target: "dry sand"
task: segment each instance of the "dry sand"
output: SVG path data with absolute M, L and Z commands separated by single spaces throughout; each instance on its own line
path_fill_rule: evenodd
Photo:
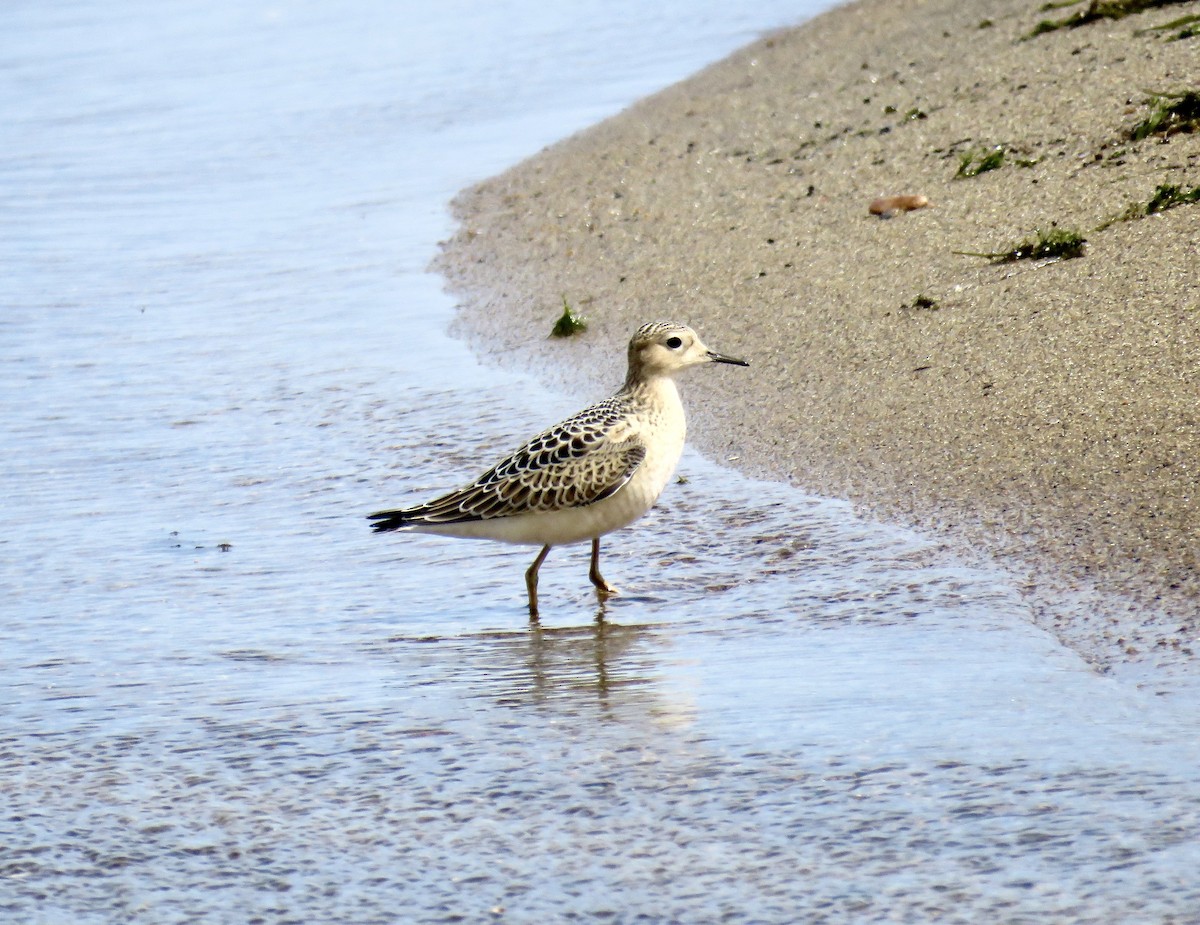
M 770 37 L 458 197 L 460 228 L 437 262 L 464 304 L 458 328 L 505 361 L 539 364 L 548 379 L 594 396 L 620 382 L 626 338 L 643 321 L 667 317 L 692 323 L 713 347 L 752 360 L 746 377 L 692 376 L 686 385 L 694 442 L 712 456 L 821 494 L 849 498 L 870 515 L 932 531 L 954 550 L 978 552 L 1014 574 L 1044 626 L 1099 667 L 1162 678 L 1196 677 L 1200 635 L 1200 203 L 1098 229 L 1133 204 L 1148 202 L 1159 185 L 1200 186 L 1200 131 L 1129 141 L 1126 133 L 1148 114 L 1147 91 L 1200 90 L 1200 37 L 1172 41 L 1175 30 L 1142 31 L 1200 11 L 1200 2 L 1185 3 L 1023 40 L 1038 22 L 1085 6 L 1043 13 L 1037 0 L 865 0 Z M 1090 242 L 1081 259 L 997 264 L 955 251 L 993 252 L 1051 227 L 1079 229 Z M 1008 150 L 1005 166 L 968 179 L 955 178 L 964 153 L 997 145 Z M 591 320 L 587 334 L 567 341 L 546 338 L 565 297 Z M 868 214 L 870 201 L 888 194 L 922 194 L 932 206 L 886 219 Z

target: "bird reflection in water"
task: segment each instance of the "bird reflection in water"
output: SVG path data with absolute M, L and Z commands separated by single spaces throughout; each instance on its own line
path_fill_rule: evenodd
M 661 708 L 661 651 L 668 642 L 657 625 L 615 624 L 606 619 L 606 604 L 600 603 L 593 623 L 572 627 L 552 627 L 534 623 L 520 630 L 491 631 L 455 637 L 392 637 L 391 644 L 417 644 L 425 668 L 438 672 L 452 685 L 463 685 L 468 695 L 511 706 L 551 705 L 579 708 L 600 707 L 603 715 L 621 707 Z

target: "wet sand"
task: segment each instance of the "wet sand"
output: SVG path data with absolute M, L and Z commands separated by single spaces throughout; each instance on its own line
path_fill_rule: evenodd
M 871 0 L 839 8 L 793 30 L 779 33 L 462 194 L 455 204 L 461 226 L 437 262 L 464 303 L 458 328 L 504 363 L 539 366 L 548 379 L 581 394 L 599 394 L 619 382 L 628 334 L 646 319 L 673 318 L 695 324 L 712 347 L 751 359 L 749 376 L 693 375 L 686 386 L 694 443 L 715 458 L 820 494 L 847 498 L 876 517 L 933 531 L 955 555 L 979 555 L 1010 571 L 1047 629 L 1103 670 L 1194 677 L 1200 621 L 1200 410 L 1200 203 L 1135 220 L 1112 221 L 1165 185 L 1200 186 L 1200 133 L 1158 134 L 1133 142 L 1128 132 L 1150 113 L 1147 91 L 1195 90 L 1200 40 L 1153 28 L 1200 10 L 1196 2 L 1026 38 L 1041 19 L 1069 16 L 1076 7 L 1043 13 L 1035 1 Z M 997 262 L 956 252 L 991 253 L 1051 228 L 1079 230 L 1089 241 L 1080 259 Z M 565 298 L 591 320 L 588 333 L 570 341 L 546 338 Z M 868 212 L 872 200 L 892 194 L 924 194 L 931 206 L 883 219 Z M 956 176 L 965 155 L 1004 147 L 1003 165 L 970 178 Z

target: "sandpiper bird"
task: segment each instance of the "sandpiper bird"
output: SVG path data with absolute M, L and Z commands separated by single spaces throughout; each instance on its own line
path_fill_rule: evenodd
M 603 597 L 617 592 L 599 572 L 600 537 L 643 516 L 654 504 L 673 473 L 682 452 L 686 428 L 684 411 L 673 376 L 687 367 L 714 362 L 745 366 L 747 362 L 709 350 L 690 327 L 671 322 L 653 322 L 640 327 L 628 345 L 628 375 L 620 391 L 541 433 L 465 487 L 413 508 L 382 511 L 369 515 L 374 531 L 408 531 L 542 546 L 526 574 L 530 619 L 538 620 L 538 570 L 553 546 L 592 540 L 589 579 Z

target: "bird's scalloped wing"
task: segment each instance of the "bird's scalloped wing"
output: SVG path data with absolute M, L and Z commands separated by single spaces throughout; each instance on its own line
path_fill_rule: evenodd
M 377 529 L 392 529 L 411 524 L 452 524 L 585 506 L 612 496 L 631 479 L 647 452 L 639 440 L 628 435 L 622 408 L 613 398 L 590 407 L 554 427 L 545 430 L 466 487 L 421 505 L 401 511 L 386 511 L 373 515 Z

